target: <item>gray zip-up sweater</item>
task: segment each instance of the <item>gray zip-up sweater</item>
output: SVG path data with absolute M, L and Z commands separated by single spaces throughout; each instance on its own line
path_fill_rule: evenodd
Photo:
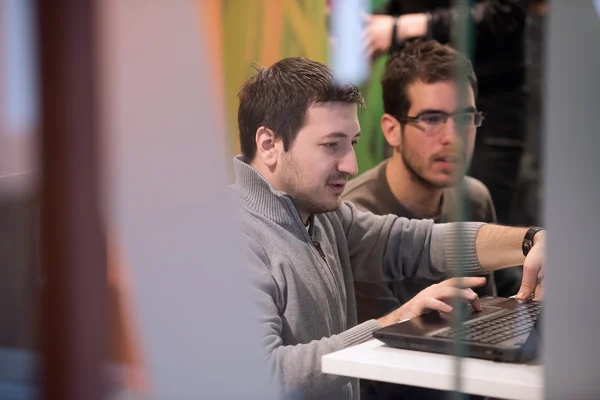
M 406 277 L 419 277 L 435 279 L 456 268 L 460 260 L 468 274 L 483 274 L 475 253 L 475 235 L 482 223 L 463 223 L 463 239 L 469 251 L 460 258 L 452 245 L 459 233 L 458 224 L 435 224 L 430 220 L 410 220 L 393 216 L 378 216 L 357 211 L 351 203 L 343 202 L 337 211 L 313 215 L 311 229 L 306 229 L 291 197 L 277 190 L 256 170 L 238 156 L 234 160 L 236 182 L 232 187 L 240 206 L 238 212 L 243 231 L 248 241 L 251 273 L 251 286 L 259 308 L 265 356 L 274 381 L 286 390 L 301 394 L 303 398 L 342 399 L 359 399 L 358 379 L 321 373 L 321 356 L 366 341 L 380 325 L 374 319 L 358 325 L 354 295 L 353 282 L 355 276 L 362 280 L 399 279 Z

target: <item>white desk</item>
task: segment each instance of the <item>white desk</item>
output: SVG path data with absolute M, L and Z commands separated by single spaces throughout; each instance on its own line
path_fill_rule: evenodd
M 376 338 L 365 343 L 326 355 L 322 357 L 322 372 L 331 374 L 445 390 L 454 390 L 454 377 L 453 372 L 455 363 L 454 356 L 390 348 Z M 505 399 L 526 400 L 543 398 L 543 369 L 541 365 L 501 363 L 465 357 L 462 361 L 463 378 L 461 392 Z

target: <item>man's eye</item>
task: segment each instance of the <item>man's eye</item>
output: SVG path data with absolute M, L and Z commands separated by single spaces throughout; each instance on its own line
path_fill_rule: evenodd
M 465 124 L 470 124 L 473 122 L 474 118 L 474 114 L 468 113 L 464 113 L 466 114 L 460 114 L 456 116 L 456 120 L 458 123 Z
M 354 140 L 353 139 L 352 144 L 353 147 L 357 145 L 358 144 L 358 140 Z
M 337 142 L 332 142 L 334 143 L 326 143 L 322 145 L 326 147 L 332 149 L 336 148 L 338 144 Z
M 445 119 L 445 115 L 441 114 L 424 114 L 419 117 L 419 118 L 421 122 L 429 124 L 436 124 L 443 123 Z

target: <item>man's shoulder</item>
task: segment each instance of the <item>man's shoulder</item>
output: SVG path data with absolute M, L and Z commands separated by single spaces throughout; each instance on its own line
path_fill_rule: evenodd
M 488 188 L 484 183 L 477 179 L 469 176 L 465 176 L 464 180 L 466 185 L 468 197 L 472 202 L 481 203 L 486 203 L 491 202 L 491 195 Z
M 345 201 L 349 201 L 356 205 L 359 210 L 375 212 L 377 193 L 381 191 L 381 179 L 379 179 L 380 174 L 384 164 L 383 162 L 377 166 L 366 171 L 350 181 L 348 183 L 342 196 Z
M 492 222 L 496 221 L 495 207 L 494 207 L 491 195 L 486 185 L 482 182 L 474 178 L 466 176 L 464 180 L 466 187 L 467 196 L 468 200 L 470 215 L 473 221 Z M 457 202 L 455 198 L 453 202 Z
M 380 171 L 381 165 L 379 165 L 364 172 L 348 182 L 348 183 L 342 196 L 346 198 L 361 192 L 365 190 L 370 190 L 377 185 L 378 181 L 378 175 Z

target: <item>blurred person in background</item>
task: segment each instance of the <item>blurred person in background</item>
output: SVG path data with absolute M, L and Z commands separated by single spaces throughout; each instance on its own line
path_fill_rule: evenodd
M 392 150 L 392 156 L 349 182 L 342 198 L 352 202 L 360 210 L 382 215 L 392 214 L 411 219 L 433 219 L 437 224 L 456 221 L 456 212 L 460 204 L 455 188 L 459 183 L 464 186 L 467 205 L 465 219 L 469 221 L 496 222 L 495 210 L 489 191 L 481 181 L 464 175 L 472 156 L 477 128 L 483 123 L 483 117 L 476 107 L 477 83 L 471 64 L 465 57 L 448 46 L 434 41 L 415 41 L 389 56 L 382 79 L 384 113 L 381 119 L 381 129 Z M 402 306 L 428 287 L 441 281 L 437 280 L 407 278 L 401 281 L 386 281 L 376 282 L 354 281 L 359 323 L 384 315 Z M 365 380 L 361 385 L 361 399 L 395 399 L 448 398 L 448 392 Z M 457 107 L 458 93 L 455 81 L 455 70 L 461 64 L 465 82 L 469 82 L 466 108 Z M 493 275 L 489 274 L 486 286 L 474 290 L 480 295 L 496 295 Z
M 358 169 L 354 148 L 360 136 L 357 107 L 363 105 L 363 98 L 356 87 L 341 83 L 326 65 L 303 58 L 285 58 L 267 68 L 263 68 L 245 82 L 239 93 L 238 123 L 242 154 L 234 158 L 235 182 L 231 189 L 239 205 L 238 217 L 248 245 L 251 290 L 257 303 L 263 334 L 262 347 L 274 381 L 288 391 L 304 398 L 359 399 L 359 380 L 321 373 L 321 356 L 369 340 L 375 330 L 421 314 L 426 310 L 451 311 L 450 301 L 456 297 L 470 301 L 475 309 L 480 309 L 477 295 L 469 288 L 484 285 L 485 277 L 470 277 L 460 280 L 450 279 L 427 288 L 401 307 L 383 316 L 358 324 L 353 280 L 377 281 L 410 278 L 439 279 L 461 269 L 468 275 L 484 275 L 497 269 L 524 264 L 524 278 L 518 299 L 527 299 L 535 292 L 537 299 L 542 296 L 541 277 L 546 232 L 536 233 L 531 251 L 521 250 L 528 228 L 516 228 L 473 222 L 458 224 L 434 224 L 432 220 L 410 220 L 392 215 L 380 216 L 359 211 L 352 203 L 342 201 L 341 196 L 349 177 L 356 174 Z M 464 253 L 459 257 L 453 248 L 459 234 L 465 242 Z
M 512 224 L 518 176 L 526 138 L 526 115 L 527 97 L 525 87 L 526 72 L 524 46 L 526 21 L 530 0 L 475 0 L 470 11 L 473 24 L 473 64 L 479 87 L 478 105 L 486 115 L 486 122 L 478 131 L 469 174 L 481 181 L 488 187 L 495 205 L 498 222 L 504 224 Z M 380 10 L 367 17 L 363 44 L 371 57 L 376 57 L 391 50 L 400 49 L 408 39 L 423 37 L 436 40 L 443 44 L 451 43 L 457 18 L 457 11 L 450 0 L 421 0 L 417 1 L 391 0 Z M 498 272 L 496 282 L 499 296 L 508 296 L 517 290 L 521 274 L 517 268 Z
M 527 74 L 526 85 L 528 97 L 527 112 L 527 131 L 524 154 L 521 165 L 514 208 L 514 224 L 523 225 L 529 224 L 534 225 L 540 224 L 541 216 L 541 186 L 542 178 L 541 174 L 542 156 L 541 144 L 542 140 L 543 103 L 542 94 L 542 89 L 545 75 L 543 66 L 547 15 L 549 9 L 547 0 L 532 0 L 526 27 L 526 54 Z

